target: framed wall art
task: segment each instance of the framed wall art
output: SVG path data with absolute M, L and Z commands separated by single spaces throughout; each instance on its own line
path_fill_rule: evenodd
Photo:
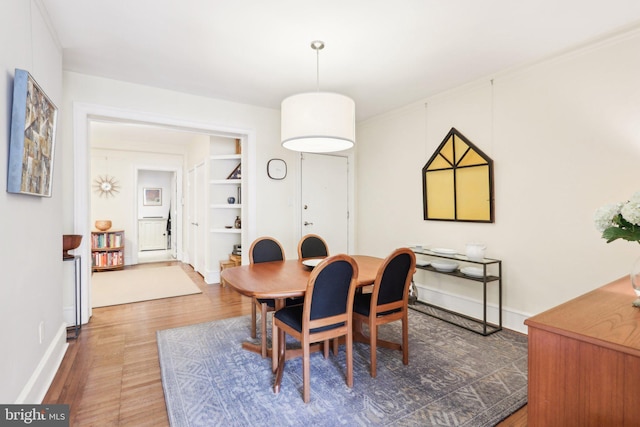
M 162 206 L 162 188 L 143 188 L 143 206 Z
M 13 99 L 7 185 L 7 192 L 47 197 L 51 197 L 52 187 L 57 114 L 57 108 L 27 71 L 16 69 L 14 78 Z
M 424 220 L 430 220 L 481 222 L 494 223 L 493 161 L 455 128 L 451 129 L 422 170 L 423 190 Z

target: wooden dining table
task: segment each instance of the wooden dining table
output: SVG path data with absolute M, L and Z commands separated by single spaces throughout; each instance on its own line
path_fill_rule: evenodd
M 251 264 L 224 269 L 221 274 L 221 278 L 236 291 L 245 296 L 275 300 L 277 310 L 283 307 L 287 298 L 304 296 L 310 274 L 312 269 L 304 265 L 301 260 L 286 260 Z M 352 255 L 358 266 L 357 286 L 361 287 L 372 285 L 375 281 L 379 268 L 383 262 L 383 258 L 361 255 Z M 261 345 L 250 342 L 243 342 L 242 347 L 247 350 L 261 354 Z M 276 370 L 278 365 L 277 352 L 267 349 L 272 358 L 272 371 Z M 287 358 L 298 356 L 297 352 L 287 350 Z M 277 337 L 272 337 L 272 345 L 275 349 L 277 345 Z

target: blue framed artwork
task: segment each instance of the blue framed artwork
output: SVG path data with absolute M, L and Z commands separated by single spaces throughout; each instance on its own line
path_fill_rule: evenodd
M 26 70 L 15 69 L 12 114 L 7 186 L 7 192 L 47 197 L 51 197 L 53 174 L 53 166 L 57 115 L 58 109 Z

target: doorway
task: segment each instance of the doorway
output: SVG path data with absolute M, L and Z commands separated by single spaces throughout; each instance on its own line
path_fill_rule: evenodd
M 137 264 L 177 260 L 177 251 L 176 247 L 177 233 L 181 231 L 172 220 L 176 218 L 177 183 L 177 175 L 176 171 L 161 169 L 155 170 L 137 169 L 137 227 L 138 243 Z M 156 200 L 148 200 L 147 194 L 156 194 L 160 197 Z
M 243 222 L 243 247 L 248 247 L 249 242 L 255 237 L 255 204 L 256 136 L 254 130 L 220 125 L 219 122 L 197 122 L 169 117 L 168 114 L 148 113 L 113 107 L 78 102 L 73 105 L 73 152 L 74 180 L 73 203 L 74 233 L 86 236 L 76 253 L 83 257 L 81 273 L 81 323 L 87 323 L 91 316 L 91 255 L 90 230 L 94 227 L 90 210 L 93 181 L 90 168 L 91 160 L 91 145 L 90 130 L 91 124 L 99 121 L 103 122 L 144 125 L 151 127 L 175 130 L 193 134 L 226 136 L 232 138 L 242 138 L 244 142 L 245 154 L 248 167 L 244 177 L 246 185 L 246 218 Z M 182 189 L 182 180 L 179 175 L 177 186 L 178 190 L 177 217 L 178 227 L 183 226 L 182 217 L 183 200 Z M 159 149 L 170 150 L 171 145 L 160 141 L 146 139 Z M 177 246 L 177 258 L 181 260 L 183 243 L 180 238 L 185 233 L 178 233 Z M 136 147 L 126 142 L 122 145 L 130 151 Z M 131 195 L 130 202 L 135 199 Z M 133 203 L 130 209 L 134 210 Z M 130 169 L 132 175 L 134 169 Z

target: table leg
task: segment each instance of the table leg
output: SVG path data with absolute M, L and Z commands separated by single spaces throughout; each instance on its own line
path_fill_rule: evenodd
M 274 393 L 279 393 L 282 378 L 284 369 L 285 358 L 285 348 L 286 344 L 285 339 L 285 334 L 284 330 L 277 330 L 278 337 L 277 339 L 279 343 L 277 349 L 274 349 L 273 353 L 277 355 L 277 368 L 275 374 L 275 382 L 273 387 Z
M 276 372 L 279 365 L 278 363 L 279 355 L 278 339 L 280 338 L 275 325 L 275 316 L 272 316 L 272 349 L 271 353 L 272 357 L 272 372 Z M 285 306 L 285 299 L 275 299 L 275 310 L 274 314 Z

